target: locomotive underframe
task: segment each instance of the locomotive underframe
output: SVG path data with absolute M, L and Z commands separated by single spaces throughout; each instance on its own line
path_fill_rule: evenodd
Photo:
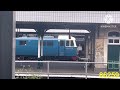
M 77 56 L 42 56 L 41 55 L 40 60 L 45 60 L 45 61 L 49 60 L 58 61 L 74 61 L 78 60 Z M 27 56 L 21 55 L 23 56 L 16 56 L 16 60 L 38 60 L 38 57 L 36 56 Z

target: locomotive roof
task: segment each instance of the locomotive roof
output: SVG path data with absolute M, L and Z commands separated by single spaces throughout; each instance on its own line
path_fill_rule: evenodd
M 18 40 L 38 40 L 38 37 L 17 37 L 19 38 L 15 38 Z M 48 38 L 44 37 L 43 40 L 59 40 L 56 38 L 49 38 L 51 37 Z
M 62 40 L 60 39 L 64 40 L 68 40 L 69 39 L 69 35 L 59 35 L 58 38 L 54 38 L 54 36 L 45 36 L 44 35 L 43 40 Z M 38 37 L 18 37 L 15 39 L 20 40 L 38 40 Z M 75 38 L 71 36 L 71 39 L 74 40 L 75 40 Z
M 69 35 L 60 35 L 59 34 L 58 39 L 63 39 L 68 40 L 69 39 Z M 75 38 L 71 36 L 71 39 L 74 40 L 75 40 Z

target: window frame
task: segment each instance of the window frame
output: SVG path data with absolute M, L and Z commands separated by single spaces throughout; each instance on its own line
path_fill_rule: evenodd
M 27 40 L 20 40 L 19 43 L 20 46 L 26 46 L 27 44 Z M 21 44 L 22 41 L 23 44 Z M 26 43 L 23 43 L 24 42 Z
M 68 47 L 74 47 L 74 41 L 72 40 L 66 40 L 65 42 L 65 46 Z M 67 45 L 67 41 L 69 41 L 69 46 Z M 73 46 L 72 44 L 73 42 Z M 72 42 L 72 43 L 71 44 L 71 42 Z
M 108 35 L 108 44 L 111 45 L 119 45 L 120 44 L 120 37 L 120 33 L 115 31 L 117 33 L 119 33 L 119 37 L 117 36 L 113 36 L 111 35 L 110 37 L 109 33 L 115 33 L 113 32 L 109 32 Z M 118 42 L 119 42 L 119 43 L 116 43 L 115 44 L 115 40 L 119 40 Z M 113 40 L 112 44 L 111 42 L 110 44 L 109 40 Z

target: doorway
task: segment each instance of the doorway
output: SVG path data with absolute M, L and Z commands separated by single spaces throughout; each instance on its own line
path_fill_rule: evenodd
M 120 61 L 120 33 L 118 32 L 114 32 L 116 31 L 112 32 L 109 32 L 108 35 L 108 62 L 112 62 L 113 63 L 109 63 L 107 66 L 107 71 L 120 71 L 120 65 L 119 64 L 115 64 L 115 63 L 119 63 Z
M 120 45 L 108 45 L 108 62 L 117 63 L 119 63 L 120 59 L 119 61 L 120 57 Z M 120 65 L 118 64 L 108 64 L 107 66 L 107 70 L 110 71 L 119 71 L 119 67 Z

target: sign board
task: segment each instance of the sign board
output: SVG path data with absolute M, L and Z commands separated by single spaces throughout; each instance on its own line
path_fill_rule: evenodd
M 104 28 L 117 28 L 117 25 L 113 25 L 107 24 L 109 25 L 102 25 L 99 27 Z

